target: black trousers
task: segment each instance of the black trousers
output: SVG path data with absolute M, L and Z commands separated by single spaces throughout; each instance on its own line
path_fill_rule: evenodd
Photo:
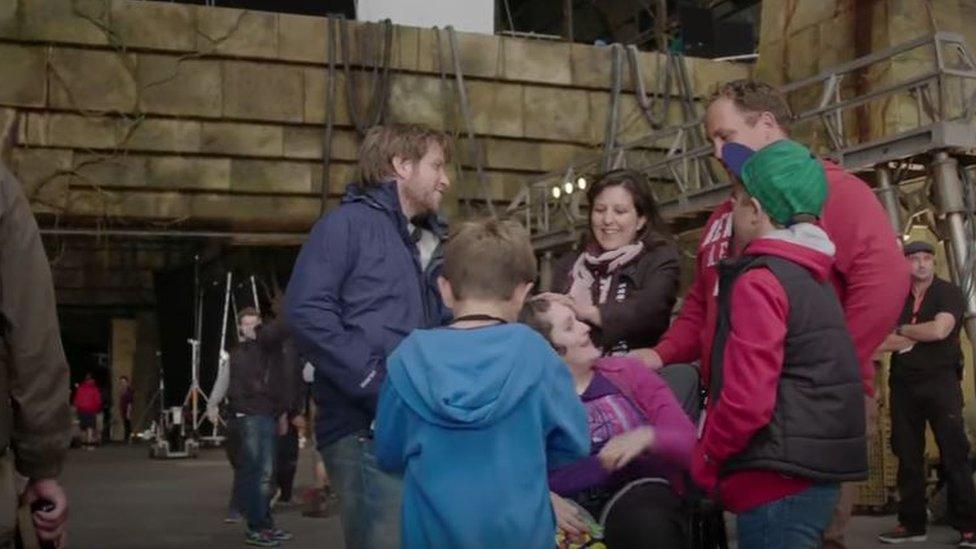
M 615 493 L 602 491 L 581 494 L 574 499 L 599 521 L 604 513 L 604 537 L 607 547 L 614 549 L 684 549 L 688 546 L 687 518 L 683 500 L 665 483 L 647 482 L 627 486 Z
M 289 429 L 287 433 L 278 437 L 276 460 L 276 471 L 277 485 L 281 490 L 280 501 L 291 501 L 299 454 L 299 439 L 297 430 L 293 425 L 289 423 Z
M 924 458 L 926 421 L 931 426 L 938 448 L 948 490 L 949 523 L 961 531 L 973 531 L 976 527 L 976 492 L 968 459 L 970 446 L 965 435 L 962 413 L 963 402 L 961 389 L 956 370 L 947 368 L 933 372 L 929 379 L 909 382 L 892 378 L 890 401 L 892 425 L 892 449 L 899 462 L 897 479 L 900 498 L 898 521 L 911 531 L 925 531 L 927 522 L 925 490 L 925 469 Z

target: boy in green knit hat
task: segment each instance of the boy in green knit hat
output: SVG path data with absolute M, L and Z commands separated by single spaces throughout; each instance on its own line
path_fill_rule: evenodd
M 740 257 L 722 262 L 719 269 L 718 319 L 714 338 L 706 420 L 692 462 L 692 477 L 705 491 L 716 492 L 726 509 L 737 514 L 738 546 L 743 549 L 776 547 L 793 548 L 817 547 L 837 501 L 840 483 L 867 478 L 863 394 L 858 363 L 839 300 L 829 280 L 835 246 L 817 223 L 828 191 L 823 166 L 802 144 L 782 139 L 756 151 L 737 143 L 726 143 L 721 157 L 733 175 L 733 232 L 745 248 Z

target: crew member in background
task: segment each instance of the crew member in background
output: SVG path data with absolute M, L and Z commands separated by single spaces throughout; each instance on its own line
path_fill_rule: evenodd
M 879 350 L 892 352 L 889 382 L 892 429 L 891 448 L 898 459 L 899 523 L 894 529 L 879 536 L 879 541 L 892 544 L 926 540 L 927 513 L 926 509 L 925 424 L 929 423 L 938 446 L 943 476 L 948 487 L 949 523 L 961 533 L 959 547 L 976 547 L 976 497 L 969 460 L 969 446 L 963 421 L 963 399 L 960 385 L 963 361 L 959 336 L 964 316 L 965 304 L 963 293 L 956 285 L 935 276 L 935 251 L 932 245 L 922 241 L 906 244 L 904 253 L 911 270 L 911 290 L 905 299 L 898 325 Z

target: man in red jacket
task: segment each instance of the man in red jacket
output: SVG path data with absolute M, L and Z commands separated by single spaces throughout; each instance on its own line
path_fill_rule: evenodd
M 869 432 L 873 427 L 876 414 L 873 353 L 895 324 L 909 285 L 909 276 L 896 236 L 880 203 L 866 183 L 830 161 L 823 160 L 829 190 L 819 224 L 836 245 L 835 260 L 830 278 L 839 296 L 861 370 Z M 737 255 L 742 246 L 735 241 L 732 229 L 732 201 L 726 201 L 717 207 L 707 222 L 698 248 L 696 276 L 678 317 L 653 350 L 637 353 L 655 369 L 664 364 L 700 361 L 704 382 L 708 384 L 711 346 L 716 323 L 717 265 L 720 260 Z M 705 124 L 717 158 L 721 160 L 723 144 L 734 141 L 755 150 L 787 138 L 791 112 L 783 96 L 771 86 L 758 82 L 739 80 L 724 84 L 712 98 L 707 110 Z M 844 547 L 843 533 L 850 516 L 856 492 L 855 485 L 848 483 L 843 486 L 833 522 L 824 534 L 826 547 Z

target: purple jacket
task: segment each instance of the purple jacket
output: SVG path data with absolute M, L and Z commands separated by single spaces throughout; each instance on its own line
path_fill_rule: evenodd
M 640 476 L 667 478 L 676 491 L 682 491 L 684 473 L 688 471 L 696 438 L 694 426 L 677 401 L 669 386 L 658 376 L 637 360 L 625 357 L 605 357 L 598 360 L 594 366 L 595 372 L 601 374 L 638 407 L 654 431 L 653 447 L 627 467 L 640 467 Z M 550 472 L 549 479 L 550 488 L 561 495 L 570 496 L 584 489 L 613 482 L 616 474 L 603 469 L 596 457 L 600 447 L 594 447 L 590 456 L 569 465 Z

